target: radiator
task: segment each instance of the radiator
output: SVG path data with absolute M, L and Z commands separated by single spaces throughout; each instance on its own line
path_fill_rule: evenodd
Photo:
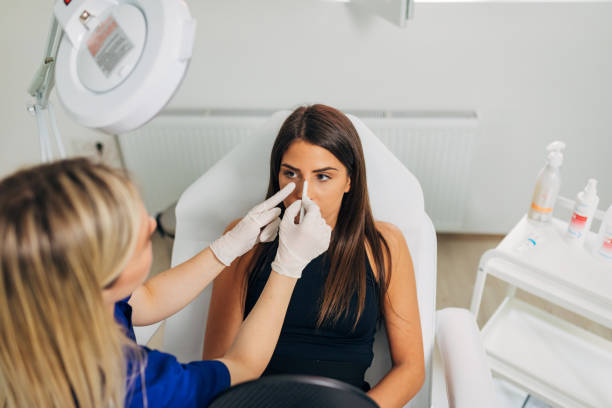
M 271 115 L 273 111 L 208 110 L 189 112 L 165 112 L 141 128 L 118 138 L 124 164 L 140 188 L 148 210 L 152 215 L 160 212 L 172 205 L 187 187 L 238 143 L 246 138 Z M 359 117 L 406 166 L 419 180 L 423 189 L 426 209 L 439 232 L 461 232 L 470 183 L 470 172 L 474 142 L 478 131 L 478 119 L 474 112 L 411 112 L 347 111 Z

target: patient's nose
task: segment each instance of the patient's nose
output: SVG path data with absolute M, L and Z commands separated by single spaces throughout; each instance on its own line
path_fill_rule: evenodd
M 302 199 L 302 195 L 304 182 L 302 181 L 298 183 L 297 183 L 296 187 L 294 191 L 298 200 L 300 200 Z
M 301 199 L 301 189 L 299 189 L 299 187 L 298 183 L 296 183 L 296 187 L 292 193 L 283 201 L 285 208 L 287 208 L 294 202 Z

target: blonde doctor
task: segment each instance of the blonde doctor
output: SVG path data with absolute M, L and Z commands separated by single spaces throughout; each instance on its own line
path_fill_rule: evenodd
M 282 221 L 278 206 L 296 186 L 292 183 L 253 209 L 233 228 L 191 259 L 146 281 L 152 261 L 151 237 L 156 223 L 147 213 L 135 187 L 124 174 L 100 164 L 94 164 L 84 159 L 73 159 L 39 166 L 17 172 L 0 182 L 0 407 L 46 406 L 119 407 L 206 406 L 214 396 L 231 385 L 258 377 L 263 372 L 274 350 L 293 289 L 305 266 L 328 248 L 331 230 L 324 221 L 316 204 L 309 200 L 297 201 L 287 209 Z M 259 242 L 273 240 L 278 232 L 280 243 L 274 269 L 257 304 L 243 323 L 230 349 L 219 359 L 181 364 L 171 355 L 135 344 L 133 325 L 148 325 L 162 320 L 183 308 L 227 266 Z M 306 214 L 297 225 L 294 220 L 303 205 Z

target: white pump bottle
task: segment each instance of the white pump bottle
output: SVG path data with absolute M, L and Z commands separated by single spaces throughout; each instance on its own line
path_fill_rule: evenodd
M 589 179 L 584 190 L 578 193 L 576 202 L 572 217 L 568 225 L 567 235 L 567 239 L 571 242 L 580 244 L 584 243 L 585 237 L 590 228 L 594 214 L 599 203 L 599 198 L 597 194 L 597 180 L 593 179 Z
M 563 161 L 563 154 L 562 152 L 565 148 L 565 143 L 560 141 L 554 141 L 547 146 L 548 153 L 546 166 L 540 171 L 537 178 L 532 201 L 528 214 L 530 220 L 542 222 L 549 222 L 552 217 L 553 208 L 559 192 L 561 183 L 560 168 Z

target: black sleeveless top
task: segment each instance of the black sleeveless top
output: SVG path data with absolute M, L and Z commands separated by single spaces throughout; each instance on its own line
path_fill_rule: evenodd
M 367 390 L 369 386 L 364 383 L 364 374 L 374 358 L 372 348 L 377 324 L 380 314 L 378 300 L 378 286 L 364 249 L 363 257 L 366 257 L 366 293 L 364 309 L 357 325 L 353 328 L 355 318 L 358 308 L 358 300 L 356 294 L 352 297 L 348 315 L 343 315 L 335 325 L 326 324 L 317 329 L 317 323 L 326 279 L 330 269 L 330 263 L 326 252 L 309 263 L 302 273 L 302 277 L 298 280 L 291 298 L 280 336 L 272 358 L 263 375 L 280 374 L 298 374 L 323 376 L 337 379 Z M 256 263 L 255 272 L 251 275 L 247 290 L 244 317 L 251 311 L 263 290 L 271 271 L 271 265 L 278 247 L 278 238 L 274 243 L 266 244 L 266 249 Z

